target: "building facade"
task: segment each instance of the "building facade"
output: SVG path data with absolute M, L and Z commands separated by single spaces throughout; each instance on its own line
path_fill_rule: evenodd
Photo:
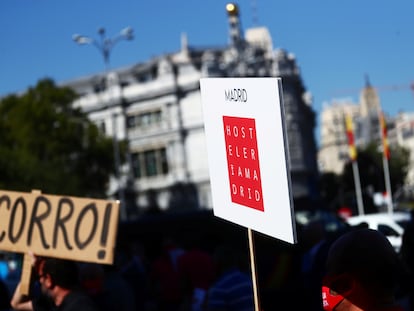
M 345 115 L 350 116 L 352 120 L 355 145 L 358 147 L 364 147 L 373 142 L 381 143 L 381 133 L 379 121 L 379 113 L 381 109 L 379 97 L 375 88 L 371 86 L 368 79 L 365 86 L 360 92 L 359 103 L 355 103 L 350 99 L 334 100 L 328 105 L 324 106 L 321 113 L 320 146 L 318 153 L 318 164 L 321 172 L 332 172 L 337 174 L 341 174 L 345 165 L 349 160 L 349 146 L 345 121 Z
M 320 117 L 321 124 L 320 129 L 320 148 L 318 152 L 318 164 L 321 172 L 332 172 L 338 174 L 342 173 L 344 165 L 349 159 L 349 152 L 348 141 L 344 119 L 347 114 L 351 116 L 354 124 L 354 128 L 358 133 L 358 123 L 355 121 L 359 119 L 360 115 L 360 106 L 347 99 L 342 100 L 335 100 L 328 106 L 323 107 Z
M 81 108 L 108 135 L 114 136 L 114 141 L 125 138 L 128 142 L 128 162 L 120 167 L 118 178 L 114 178 L 109 189 L 109 195 L 126 195 L 116 190 L 134 189 L 138 195 L 134 200 L 141 211 L 156 206 L 162 209 L 191 207 L 198 208 L 212 208 L 212 200 L 211 196 L 199 81 L 203 77 L 281 77 L 282 79 L 293 193 L 294 199 L 317 196 L 316 184 L 318 173 L 316 157 L 316 144 L 314 136 L 315 116 L 309 94 L 306 92 L 295 57 L 283 49 L 274 50 L 270 34 L 264 26 L 246 30 L 246 36 L 242 34 L 237 6 L 227 7 L 229 23 L 229 44 L 223 47 L 199 48 L 189 46 L 185 35 L 182 36 L 180 51 L 163 55 L 129 67 L 116 69 L 105 75 L 98 75 L 76 79 L 65 84 L 75 90 L 80 95 L 74 105 Z M 132 217 L 134 207 L 126 207 L 123 217 Z
M 406 186 L 407 190 L 413 192 L 414 182 L 414 113 L 399 113 L 393 120 L 393 125 L 389 128 L 388 133 L 389 144 L 392 146 L 395 145 L 402 146 L 410 151 L 409 168 L 406 180 Z

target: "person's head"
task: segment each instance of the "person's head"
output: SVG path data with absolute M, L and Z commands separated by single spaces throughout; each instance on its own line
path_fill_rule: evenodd
M 356 306 L 363 310 L 369 309 L 392 303 L 394 302 L 394 294 L 397 287 L 400 275 L 400 263 L 398 255 L 386 237 L 380 232 L 370 229 L 356 229 L 344 234 L 333 243 L 329 251 L 326 266 L 326 276 L 323 281 L 322 296 L 325 310 L 348 310 L 351 305 Z
M 58 287 L 67 290 L 71 290 L 75 288 L 78 284 L 79 279 L 78 268 L 77 263 L 73 261 L 61 259 L 53 258 L 42 258 L 39 262 L 37 269 L 38 278 L 42 288 L 42 291 L 50 295 L 51 291 L 56 287 Z

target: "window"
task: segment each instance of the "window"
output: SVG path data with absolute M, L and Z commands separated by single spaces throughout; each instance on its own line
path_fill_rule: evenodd
M 140 158 L 140 154 L 138 153 L 134 153 L 132 154 L 131 155 L 132 166 L 133 176 L 136 178 L 141 178 L 142 176 L 141 171 Z
M 413 128 L 409 127 L 411 128 L 403 128 L 402 131 L 402 135 L 403 139 L 407 139 L 413 136 L 414 135 L 414 131 Z
M 398 237 L 400 235 L 394 229 L 389 226 L 385 224 L 379 224 L 378 227 L 378 231 L 382 233 L 386 236 L 394 236 Z
M 164 175 L 168 173 L 168 163 L 166 150 L 164 147 L 159 149 L 153 149 L 135 153 L 132 154 L 132 164 L 134 176 L 136 178 L 148 177 L 155 176 Z
M 157 175 L 157 163 L 156 150 L 150 150 L 145 152 L 144 153 L 144 158 L 146 174 L 148 176 L 153 176 Z
M 141 83 L 144 83 L 152 81 L 156 79 L 158 75 L 158 70 L 157 65 L 155 65 L 153 66 L 144 72 L 137 73 L 135 76 L 136 80 Z
M 349 159 L 349 154 L 348 152 L 340 151 L 338 154 L 338 160 L 344 161 Z
M 104 121 L 100 122 L 99 121 L 98 127 L 103 134 L 106 134 L 106 126 Z
M 162 118 L 161 111 L 162 110 L 157 110 L 153 111 L 147 112 L 137 114 L 137 115 L 128 116 L 127 119 L 127 125 L 129 129 L 137 127 L 142 128 L 148 127 L 157 124 L 161 123 Z

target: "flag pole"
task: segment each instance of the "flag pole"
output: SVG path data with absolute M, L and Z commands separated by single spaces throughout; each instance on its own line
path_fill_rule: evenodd
M 364 215 L 364 210 L 362 196 L 361 186 L 360 181 L 359 170 L 358 165 L 356 160 L 357 158 L 357 152 L 355 144 L 354 137 L 352 119 L 350 115 L 346 113 L 345 118 L 346 134 L 347 134 L 349 149 L 349 156 L 352 162 L 355 189 L 357 201 L 358 213 L 360 215 Z
M 388 160 L 384 155 L 383 159 L 383 163 L 384 171 L 385 182 L 387 197 L 387 201 L 388 213 L 391 215 L 393 212 L 392 193 L 391 190 L 390 178 L 389 169 Z
M 360 181 L 359 170 L 357 161 L 352 161 L 352 165 L 354 178 L 354 181 L 356 193 L 357 202 L 358 210 L 359 215 L 364 215 L 364 210 L 362 196 Z
M 384 115 L 382 111 L 380 109 L 379 112 L 379 118 L 381 133 L 382 144 L 383 156 L 383 167 L 384 173 L 385 183 L 387 198 L 387 203 L 388 213 L 391 215 L 393 212 L 392 194 L 391 187 L 390 179 L 389 166 L 390 153 L 387 135 L 387 128 Z

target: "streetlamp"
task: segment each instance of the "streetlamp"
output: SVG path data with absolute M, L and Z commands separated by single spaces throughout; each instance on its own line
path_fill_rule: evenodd
M 117 35 L 112 38 L 107 38 L 105 29 L 101 27 L 97 30 L 100 38 L 99 40 L 94 39 L 90 37 L 78 34 L 73 34 L 72 38 L 77 44 L 82 45 L 88 44 L 93 45 L 97 48 L 102 55 L 104 60 L 106 72 L 109 70 L 110 54 L 113 48 L 119 41 L 124 40 L 133 40 L 133 30 L 131 27 L 127 27 L 121 30 L 118 35 Z
M 110 68 L 110 55 L 112 50 L 117 43 L 123 40 L 131 40 L 134 38 L 133 34 L 133 30 L 130 26 L 123 29 L 115 36 L 111 38 L 107 38 L 105 29 L 101 27 L 98 29 L 99 39 L 97 40 L 88 36 L 78 34 L 74 34 L 72 37 L 73 41 L 79 45 L 92 45 L 96 47 L 101 54 L 103 58 L 105 66 L 105 81 L 108 81 L 108 75 Z M 121 203 L 121 217 L 126 219 L 126 212 L 125 189 L 120 184 L 120 173 L 119 175 L 120 160 L 119 147 L 116 132 L 116 115 L 114 112 L 112 116 L 113 120 L 113 142 L 115 165 L 115 176 Z M 109 84 L 107 82 L 105 87 L 109 88 Z M 112 96 L 110 96 L 110 100 L 112 100 Z M 125 129 L 126 134 L 127 129 Z

